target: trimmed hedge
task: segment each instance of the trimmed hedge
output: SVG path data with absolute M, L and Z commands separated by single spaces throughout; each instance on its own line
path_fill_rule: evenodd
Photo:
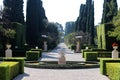
M 39 57 L 42 57 L 42 49 L 31 49 L 31 51 L 39 51 Z
M 106 74 L 110 79 L 111 80 L 120 80 L 120 63 L 106 63 Z
M 98 42 L 97 40 L 98 44 L 98 48 L 107 49 L 108 50 L 112 50 L 113 49 L 111 45 L 113 42 L 116 42 L 116 38 L 114 37 L 109 37 L 108 35 L 108 31 L 109 31 L 113 30 L 111 29 L 114 28 L 113 24 L 109 23 L 104 23 L 106 24 L 102 24 L 98 26 L 97 27 L 97 34 Z
M 4 58 L 3 61 L 15 61 L 19 62 L 19 72 L 20 74 L 24 73 L 24 58 Z
M 98 52 L 98 57 L 103 58 L 110 58 L 111 56 L 111 52 L 104 49 L 98 49 L 92 48 L 94 49 L 82 49 L 82 57 L 85 58 L 85 57 L 84 53 L 87 52 Z
M 19 74 L 19 63 L 17 62 L 1 62 L 0 65 L 0 80 L 11 80 Z M 3 65 L 4 65 L 4 66 L 3 67 Z
M 98 53 L 98 57 L 101 58 L 111 58 L 112 52 L 106 51 L 101 51 L 99 52 Z
M 83 49 L 81 50 L 82 54 L 82 58 L 84 58 L 84 53 L 87 52 L 91 52 L 93 50 L 91 49 Z
M 0 64 L 0 80 L 10 80 L 9 69 L 9 68 L 8 64 L 1 65 L 1 62 Z
M 99 52 L 86 52 L 84 53 L 85 55 L 85 60 L 88 61 L 97 61 L 98 53 Z
M 29 61 L 35 61 L 39 59 L 40 52 L 38 51 L 27 51 L 26 54 L 26 59 Z
M 111 63 L 112 62 L 116 63 L 120 63 L 120 59 L 116 59 L 108 58 L 100 58 L 100 72 L 101 74 L 106 75 L 106 63 Z

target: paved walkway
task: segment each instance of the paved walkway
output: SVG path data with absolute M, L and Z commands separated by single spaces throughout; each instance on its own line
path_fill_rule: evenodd
M 14 80 L 110 80 L 107 77 L 100 74 L 99 68 L 89 69 L 39 69 L 29 68 L 25 67 L 25 73 L 17 76 Z M 84 61 L 83 57 L 82 59 L 81 57 L 83 56 L 79 53 L 73 53 L 73 51 L 70 51 L 66 46 L 64 43 L 60 43 L 62 44 L 59 44 L 57 48 L 52 51 L 48 53 L 43 53 L 42 57 L 43 56 L 44 57 L 40 60 L 45 61 L 58 61 L 58 49 L 65 48 L 65 50 L 66 54 L 65 54 L 67 62 L 68 61 Z

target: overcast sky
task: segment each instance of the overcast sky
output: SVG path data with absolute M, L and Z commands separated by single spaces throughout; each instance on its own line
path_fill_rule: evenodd
M 79 14 L 80 5 L 81 3 L 85 3 L 87 1 L 85 0 L 42 0 L 43 2 L 43 4 L 45 11 L 47 17 L 50 22 L 58 22 L 62 24 L 64 27 L 65 22 L 68 21 L 76 21 L 77 18 Z M 101 22 L 102 13 L 103 3 L 104 0 L 94 0 L 94 4 L 95 12 L 94 10 L 95 14 L 95 25 L 96 25 Z M 120 0 L 117 0 L 118 4 L 118 7 L 120 7 Z M 26 0 L 23 1 L 25 1 L 24 8 L 24 12 L 26 7 Z M 2 4 L 2 0 L 0 0 L 0 4 Z

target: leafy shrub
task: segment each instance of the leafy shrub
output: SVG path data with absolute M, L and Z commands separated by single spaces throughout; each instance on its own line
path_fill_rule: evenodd
M 76 45 L 71 45 L 71 50 L 76 50 Z

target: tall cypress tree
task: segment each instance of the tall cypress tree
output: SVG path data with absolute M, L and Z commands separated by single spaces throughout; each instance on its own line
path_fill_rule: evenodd
M 87 40 L 91 40 L 87 43 L 94 44 L 94 1 L 90 0 L 86 0 L 86 4 L 82 4 L 81 3 L 79 16 L 76 22 L 76 30 L 81 31 L 82 31 L 87 34 L 89 34 L 89 38 L 90 36 L 91 38 Z
M 102 19 L 101 23 L 106 23 L 111 22 L 114 16 L 116 16 L 118 11 L 117 0 L 104 0 L 103 9 Z
M 23 24 L 24 24 L 24 20 L 23 7 L 23 0 L 12 0 L 11 13 L 11 22 L 17 22 Z
M 4 7 L 3 15 L 3 19 L 5 22 L 7 18 L 7 21 L 12 22 L 18 22 L 23 24 L 24 23 L 24 19 L 23 8 L 23 0 L 5 0 L 3 1 Z
M 42 36 L 42 30 L 43 32 L 45 28 L 43 24 L 43 20 L 46 19 L 47 19 L 45 15 L 45 12 L 43 7 L 42 6 L 42 1 L 40 0 L 27 0 L 27 7 L 26 22 L 26 27 L 27 25 L 26 32 L 26 39 L 28 44 L 32 46 L 34 46 L 39 45 L 41 34 Z

